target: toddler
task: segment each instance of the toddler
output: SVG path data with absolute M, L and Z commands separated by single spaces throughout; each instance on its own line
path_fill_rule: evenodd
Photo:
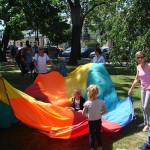
M 85 99 L 81 96 L 81 90 L 77 88 L 75 88 L 73 92 L 72 105 L 72 107 L 68 107 L 68 109 L 70 109 L 80 112 L 82 112 L 84 103 L 85 103 Z
M 96 132 L 96 136 L 98 141 L 98 146 L 97 150 L 102 150 L 102 143 L 101 132 L 100 134 L 101 130 L 101 122 L 102 124 L 101 120 L 102 114 L 106 113 L 106 109 L 104 101 L 100 99 L 97 99 L 97 97 L 99 90 L 97 86 L 95 85 L 91 85 L 87 88 L 88 92 L 88 101 L 85 102 L 82 114 L 83 114 L 83 115 L 88 117 L 89 134 L 89 139 L 91 150 L 94 150 L 94 137 Z M 88 112 L 88 114 L 85 113 Z M 95 130 L 95 134 L 94 132 Z

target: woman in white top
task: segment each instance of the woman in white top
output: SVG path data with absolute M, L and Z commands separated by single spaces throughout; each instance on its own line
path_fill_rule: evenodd
M 39 47 L 38 49 L 38 53 L 35 54 L 34 59 L 34 80 L 40 72 L 40 74 L 48 73 L 47 72 L 47 63 L 51 64 L 55 69 L 55 66 L 52 62 L 49 57 L 45 52 L 44 54 L 44 51 L 42 47 Z
M 93 58 L 91 62 L 94 63 L 105 63 L 105 59 L 104 58 L 101 54 L 101 49 L 100 48 L 96 48 L 95 51 L 96 56 L 94 57 Z

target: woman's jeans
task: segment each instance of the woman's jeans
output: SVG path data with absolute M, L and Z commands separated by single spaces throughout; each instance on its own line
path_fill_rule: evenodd
M 144 118 L 144 122 L 146 125 L 150 125 L 150 90 L 143 90 L 142 88 L 141 93 L 141 99 L 142 107 Z
M 148 136 L 146 142 L 146 144 L 149 148 L 150 146 L 150 129 L 149 127 Z
M 89 122 L 89 140 L 91 148 L 94 148 L 94 141 L 95 133 L 97 138 L 98 144 L 98 146 L 102 146 L 102 142 L 101 133 L 100 134 L 101 130 L 101 119 L 98 120 L 90 121 Z

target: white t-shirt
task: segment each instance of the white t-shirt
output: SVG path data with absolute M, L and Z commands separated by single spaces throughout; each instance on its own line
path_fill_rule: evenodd
M 103 56 L 99 56 L 97 57 L 96 55 L 94 58 L 93 56 L 92 62 L 95 63 L 105 63 L 105 60 Z
M 80 100 L 75 99 L 75 109 L 80 110 Z
M 34 59 L 35 60 L 37 61 L 37 65 L 38 73 L 47 73 L 47 61 L 50 60 L 50 59 L 46 53 L 45 52 L 43 56 L 41 56 L 37 54 L 35 54 Z M 34 71 L 36 72 L 36 68 Z
M 90 101 L 92 100 L 90 100 L 86 101 L 84 105 L 85 109 L 86 107 L 88 111 L 88 120 L 91 121 L 97 120 L 101 118 L 102 105 L 103 106 L 104 105 L 104 101 L 102 100 L 97 99 L 95 100 Z

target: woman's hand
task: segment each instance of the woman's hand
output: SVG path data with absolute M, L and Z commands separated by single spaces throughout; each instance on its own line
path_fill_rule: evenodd
M 129 95 L 133 94 L 132 93 L 132 89 L 129 89 L 128 94 Z
M 52 66 L 54 70 L 56 70 L 56 66 L 54 65 Z

